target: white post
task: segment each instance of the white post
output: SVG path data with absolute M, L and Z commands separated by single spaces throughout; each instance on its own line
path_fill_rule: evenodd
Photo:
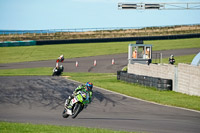
M 128 51 L 128 59 L 129 65 L 131 63 L 132 55 L 133 49 L 132 51 L 132 46 L 133 45 L 129 44 Z
M 160 53 L 160 57 L 161 63 L 162 65 L 162 53 Z
M 172 90 L 178 92 L 179 91 L 178 88 L 178 67 L 175 66 L 174 69 L 174 77 L 173 86 Z

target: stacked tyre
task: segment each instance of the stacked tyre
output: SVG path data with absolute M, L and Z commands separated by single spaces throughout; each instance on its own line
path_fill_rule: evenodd
M 157 88 L 160 90 L 172 90 L 172 80 L 168 79 L 163 79 L 159 78 L 157 84 Z
M 131 83 L 137 83 L 145 86 L 154 87 L 158 89 L 159 90 L 172 90 L 172 80 L 170 79 L 165 79 L 154 77 L 147 76 L 141 75 L 137 75 L 128 73 L 125 71 L 118 71 L 117 74 L 117 80 L 120 80 L 125 81 Z

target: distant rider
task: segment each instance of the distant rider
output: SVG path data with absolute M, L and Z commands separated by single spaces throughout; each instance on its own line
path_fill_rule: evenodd
M 71 101 L 78 92 L 81 91 L 86 93 L 86 95 L 87 96 L 83 97 L 84 101 L 84 103 L 88 104 L 91 103 L 92 99 L 93 91 L 92 92 L 93 84 L 90 82 L 88 82 L 84 85 L 78 86 L 73 93 L 71 97 L 70 95 L 69 97 L 66 101 L 65 103 L 67 107 L 69 114 L 72 115 L 72 109 L 73 105 Z
M 175 62 L 174 55 L 171 55 L 169 59 L 169 64 L 172 64 L 172 66 Z
M 64 60 L 64 55 L 60 55 L 56 61 L 56 66 L 53 70 L 53 72 L 52 76 L 60 76 L 64 70 L 64 67 L 61 65 L 59 65 L 59 62 L 63 62 Z
M 58 69 L 59 68 L 59 64 L 57 63 L 65 61 L 64 60 L 64 55 L 59 55 L 61 56 L 57 58 L 59 59 L 56 60 L 56 68 Z

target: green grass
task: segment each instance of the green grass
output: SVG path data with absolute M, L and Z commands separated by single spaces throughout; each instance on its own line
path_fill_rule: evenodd
M 100 43 L 96 43 L 74 44 L 61 44 L 53 45 L 31 46 L 9 47 L 0 47 L 0 63 L 24 62 L 29 61 L 33 61 L 57 59 L 61 54 L 64 54 L 65 58 L 85 57 L 89 56 L 104 55 L 112 54 L 127 53 L 128 51 L 128 44 L 132 43 L 135 44 L 135 41 L 131 42 L 118 42 Z M 178 49 L 185 48 L 200 48 L 200 38 L 195 38 L 191 39 L 187 39 L 167 40 L 145 41 L 143 42 L 146 44 L 153 44 L 153 49 L 154 51 L 161 50 Z
M 148 41 L 144 41 L 145 44 L 153 44 L 153 49 L 154 51 L 163 50 L 178 49 L 194 48 L 200 48 L 200 38 L 193 38 L 191 39 L 183 39 L 167 40 L 162 40 Z
M 46 125 L 40 125 L 24 123 L 14 123 L 4 122 L 0 122 L 0 132 L 3 133 L 130 133 L 132 132 L 118 131 L 114 131 L 105 129 L 93 128 L 80 127 L 64 126 Z
M 190 55 L 178 56 L 173 57 L 175 58 L 175 65 L 178 65 L 178 63 L 182 63 L 191 64 L 191 63 L 193 59 L 196 55 L 194 54 Z M 162 63 L 168 64 L 169 62 L 169 58 L 163 58 Z

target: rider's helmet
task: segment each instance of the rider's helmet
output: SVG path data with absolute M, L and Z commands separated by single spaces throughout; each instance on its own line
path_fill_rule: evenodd
M 174 56 L 175 55 L 171 55 L 170 58 L 172 59 Z
M 87 91 L 92 90 L 93 86 L 94 85 L 90 82 L 87 82 L 86 85 L 86 89 Z
M 62 63 L 64 60 L 64 55 L 61 55 L 59 58 Z

